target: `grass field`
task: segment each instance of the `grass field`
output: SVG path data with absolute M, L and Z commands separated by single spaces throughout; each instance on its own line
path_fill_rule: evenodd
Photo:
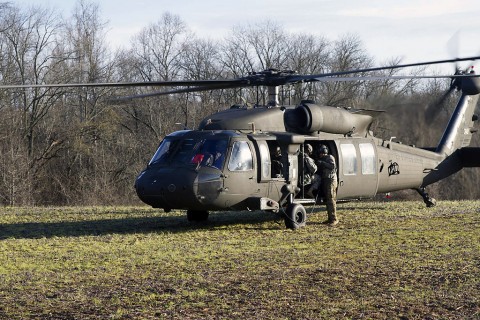
M 327 217 L 324 208 L 307 208 L 309 215 L 306 227 L 295 231 L 285 229 L 283 221 L 271 213 L 253 212 L 213 213 L 206 224 L 189 224 L 182 212 L 165 213 L 144 207 L 130 208 L 97 207 L 85 208 L 0 208 L 0 319 L 392 319 L 480 319 L 480 201 L 440 202 L 436 207 L 427 209 L 422 202 L 353 202 L 339 205 L 340 226 L 333 228 L 320 224 Z

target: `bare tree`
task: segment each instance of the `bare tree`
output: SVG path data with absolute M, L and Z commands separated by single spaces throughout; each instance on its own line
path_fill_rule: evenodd
M 67 71 L 69 76 L 69 80 L 78 83 L 84 83 L 105 82 L 110 80 L 113 72 L 113 64 L 109 56 L 109 52 L 106 43 L 106 23 L 101 20 L 98 4 L 90 3 L 84 0 L 80 0 L 77 4 L 71 18 L 66 21 L 65 28 L 65 42 L 64 54 L 68 55 Z M 77 107 L 76 109 L 81 112 L 80 116 L 82 120 L 89 120 L 97 116 L 101 109 L 100 99 L 104 96 L 110 93 L 110 90 L 102 88 L 80 88 L 70 95 L 69 103 Z
M 177 16 L 166 12 L 159 21 L 143 29 L 132 41 L 132 48 L 121 56 L 128 57 L 121 62 L 121 74 L 131 81 L 154 81 L 162 80 L 166 81 L 181 78 L 183 74 L 182 62 L 184 47 L 190 34 L 187 29 L 184 22 Z M 168 132 L 176 129 L 175 123 L 183 122 L 181 108 L 183 101 L 178 102 L 178 97 L 158 97 L 137 102 L 132 102 L 132 106 L 123 108 L 126 113 L 135 122 L 135 126 L 141 125 L 147 127 L 155 141 L 159 141 Z M 153 88 L 138 88 L 133 92 L 138 93 L 151 92 Z
M 224 66 L 225 77 L 237 77 L 244 76 L 252 72 L 263 71 L 269 69 L 276 69 L 281 70 L 288 69 L 288 53 L 291 47 L 288 34 L 277 24 L 271 21 L 265 21 L 265 22 L 244 27 L 240 26 L 233 28 L 231 34 L 227 37 L 226 42 L 222 48 L 222 62 Z M 268 94 L 265 88 L 257 88 L 253 89 L 243 89 L 233 90 L 230 100 L 236 101 L 243 100 L 258 103 L 266 102 Z
M 18 7 L 9 6 L 2 15 L 2 23 L 4 31 L 0 35 L 0 42 L 3 49 L 2 61 L 3 80 L 9 83 L 24 84 L 42 84 L 57 79 L 53 67 L 62 61 L 62 57 L 55 56 L 54 52 L 57 45 L 56 36 L 60 27 L 58 16 L 54 11 L 35 7 L 22 12 Z M 49 110 L 60 98 L 59 89 L 50 89 L 34 88 L 11 91 L 3 101 L 7 101 L 15 122 L 21 130 L 21 136 L 13 140 L 22 144 L 25 148 L 11 148 L 12 153 L 25 151 L 24 155 L 13 154 L 12 159 L 19 168 L 21 162 L 25 163 L 20 170 L 28 170 L 22 183 L 24 194 L 32 194 L 36 174 L 45 163 L 56 151 L 57 147 L 53 141 L 45 140 L 39 128 L 42 121 L 47 115 Z
M 185 23 L 177 16 L 166 12 L 159 21 L 145 28 L 134 38 L 133 47 L 131 53 L 135 58 L 135 68 L 138 73 L 139 78 L 149 81 L 158 80 L 162 80 L 166 81 L 174 79 L 181 75 L 181 57 L 183 50 L 183 46 L 187 39 L 187 31 Z
M 367 68 L 372 65 L 372 59 L 368 55 L 362 44 L 361 40 L 356 35 L 345 35 L 335 42 L 332 47 L 329 62 L 329 70 L 334 71 L 343 71 Z M 347 107 L 354 106 L 358 99 L 364 96 L 364 81 L 353 81 L 349 82 L 326 82 L 321 85 L 321 101 L 327 105 L 336 106 L 342 106 Z
M 328 63 L 331 55 L 330 48 L 330 44 L 325 38 L 304 34 L 300 34 L 296 35 L 292 35 L 289 41 L 291 44 L 289 51 L 287 54 L 288 60 L 287 64 L 290 69 L 301 74 L 320 74 L 328 71 Z M 307 84 L 297 84 L 292 86 L 288 92 L 288 94 L 292 101 L 289 103 L 297 103 L 304 99 L 313 100 L 318 100 L 319 92 L 318 90 L 319 84 L 313 83 Z
M 192 38 L 185 44 L 182 56 L 182 63 L 183 73 L 187 79 L 196 80 L 200 80 L 217 79 L 222 77 L 222 67 L 220 60 L 219 43 L 215 41 Z M 196 93 L 190 93 L 184 96 L 185 105 L 182 109 L 185 116 L 184 128 L 195 128 L 202 118 L 217 110 L 219 105 L 226 104 L 224 90 L 215 91 L 203 91 Z
M 69 144 L 64 154 L 66 161 L 57 165 L 63 169 L 57 175 L 60 189 L 71 190 L 81 199 L 76 201 L 94 202 L 111 199 L 114 193 L 125 184 L 114 184 L 114 172 L 117 177 L 123 177 L 128 169 L 124 160 L 128 157 L 123 151 L 125 146 L 118 143 L 117 139 L 120 134 L 117 130 L 119 114 L 107 101 L 112 94 L 112 89 L 102 88 L 77 88 L 65 93 L 62 104 L 57 111 L 61 114 L 65 114 L 65 118 L 71 125 L 64 134 Z M 64 55 L 68 57 L 62 70 L 68 82 L 82 83 L 111 82 L 114 76 L 115 65 L 106 42 L 107 26 L 106 22 L 102 21 L 98 4 L 81 0 L 77 4 L 70 18 L 65 21 L 64 32 L 65 41 L 62 49 Z M 71 179 L 69 186 L 61 185 L 61 175 L 67 173 L 76 179 Z M 67 199 L 72 197 L 65 193 Z

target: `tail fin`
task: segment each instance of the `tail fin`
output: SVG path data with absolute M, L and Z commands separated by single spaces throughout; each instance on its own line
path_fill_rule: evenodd
M 472 134 L 476 131 L 473 129 L 474 121 L 478 120 L 474 112 L 479 99 L 480 89 L 480 78 L 465 78 L 458 81 L 457 88 L 462 89 L 462 95 L 438 145 L 435 152 L 443 157 L 443 159 L 436 168 L 427 174 L 424 178 L 422 188 L 447 177 L 457 172 L 465 167 L 473 167 L 480 166 L 480 162 L 478 157 L 480 154 L 480 148 L 465 148 L 471 143 Z
M 469 95 L 463 92 L 462 95 L 439 143 L 435 151 L 445 157 L 451 155 L 456 150 L 465 147 L 469 145 L 472 137 L 474 121 L 477 119 L 474 113 L 479 97 L 479 94 Z

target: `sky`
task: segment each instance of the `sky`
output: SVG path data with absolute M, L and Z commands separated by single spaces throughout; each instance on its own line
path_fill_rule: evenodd
M 107 38 L 112 48 L 128 47 L 131 37 L 150 24 L 158 21 L 164 12 L 168 12 L 179 16 L 196 35 L 202 38 L 222 39 L 236 26 L 246 26 L 268 21 L 276 23 L 288 32 L 318 35 L 333 41 L 347 34 L 357 35 L 363 43 L 365 49 L 379 65 L 393 58 L 401 58 L 403 63 L 419 62 L 480 55 L 480 0 L 239 0 L 235 1 L 225 0 L 89 0 L 99 4 L 101 17 L 108 22 L 108 31 Z M 75 8 L 76 0 L 9 0 L 23 7 L 34 5 L 48 6 L 58 9 L 67 18 Z

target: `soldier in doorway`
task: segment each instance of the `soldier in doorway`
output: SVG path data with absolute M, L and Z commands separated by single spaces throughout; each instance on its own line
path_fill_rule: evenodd
M 313 148 L 310 144 L 304 144 L 303 153 L 301 149 L 299 156 L 300 170 L 301 175 L 300 176 L 300 183 L 302 187 L 308 186 L 313 183 L 314 174 L 317 170 L 317 166 L 315 162 L 312 158 Z
M 271 156 L 271 160 L 272 168 L 271 173 L 272 171 L 272 178 L 279 178 L 283 176 L 283 167 L 282 158 L 281 147 L 277 146 L 274 153 Z

